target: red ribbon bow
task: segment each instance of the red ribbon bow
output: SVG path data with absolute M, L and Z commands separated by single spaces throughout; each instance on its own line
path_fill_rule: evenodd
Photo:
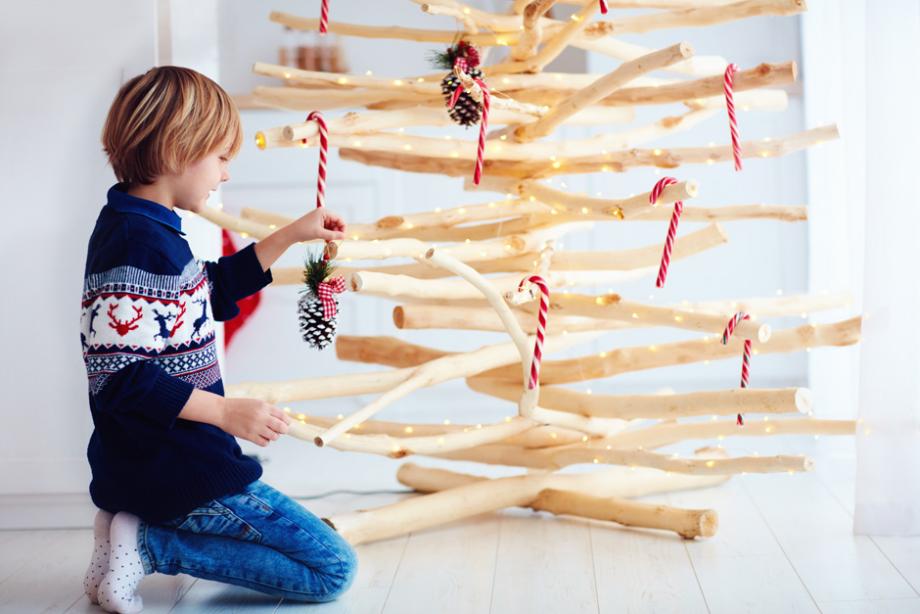
M 337 314 L 337 309 L 333 294 L 342 293 L 346 290 L 345 281 L 343 277 L 335 277 L 323 282 L 318 285 L 318 294 L 323 306 L 323 316 L 326 321 L 331 320 Z

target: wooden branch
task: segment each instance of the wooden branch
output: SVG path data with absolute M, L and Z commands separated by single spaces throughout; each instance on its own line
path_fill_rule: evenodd
M 611 293 L 597 296 L 567 293 L 554 293 L 550 298 L 550 310 L 565 315 L 572 315 L 602 319 L 609 319 L 626 322 L 639 321 L 654 326 L 664 326 L 720 334 L 725 330 L 726 319 L 723 315 L 685 310 L 677 308 L 652 306 L 632 301 L 623 301 L 619 295 Z M 752 318 L 739 323 L 734 332 L 743 339 L 752 339 L 763 343 L 769 341 L 771 330 L 769 326 L 755 321 L 756 314 L 752 314 Z M 534 297 L 518 294 L 515 299 L 518 305 L 528 301 L 533 301 Z M 531 304 L 524 307 L 535 314 L 535 306 Z
M 410 376 L 361 409 L 349 415 L 314 438 L 315 445 L 322 447 L 350 429 L 356 424 L 366 420 L 387 406 L 416 390 L 438 384 L 447 380 L 479 373 L 493 365 L 505 365 L 509 363 L 519 361 L 521 357 L 514 344 L 507 343 L 485 347 L 468 353 L 448 355 L 425 363 L 413 369 Z M 596 338 L 598 333 L 574 333 L 570 335 L 547 337 L 545 346 L 549 352 L 556 351 Z
M 522 20 L 523 28 L 515 45 L 511 50 L 510 56 L 513 61 L 522 61 L 527 60 L 535 56 L 540 42 L 543 36 L 542 18 L 551 7 L 555 4 L 556 0 L 534 0 L 525 7 Z
M 550 228 L 538 228 L 527 233 L 513 235 L 494 240 L 465 243 L 439 248 L 444 252 L 457 259 L 465 262 L 478 261 L 530 252 L 536 250 L 547 240 L 556 238 L 570 232 L 587 228 L 586 223 L 554 226 Z M 362 241 L 358 240 L 344 241 L 330 244 L 328 251 L 330 256 L 345 260 L 383 259 L 397 257 L 422 258 L 431 245 L 414 239 L 399 239 Z
M 274 404 L 297 401 L 365 394 L 385 391 L 405 381 L 414 371 L 411 369 L 319 377 L 287 381 L 242 383 L 228 386 L 226 390 L 226 397 L 261 399 Z
M 605 219 L 630 220 L 647 216 L 655 208 L 694 198 L 698 193 L 698 183 L 692 180 L 675 183 L 665 187 L 655 207 L 649 204 L 650 191 L 623 199 L 611 199 L 597 198 L 566 192 L 536 181 L 524 181 L 511 188 L 523 197 L 534 199 L 562 212 L 574 211 L 601 216 Z
M 696 423 L 663 423 L 646 428 L 620 433 L 606 438 L 603 447 L 609 445 L 614 448 L 629 449 L 640 447 L 653 449 L 688 440 L 720 438 L 739 436 L 812 435 L 854 435 L 856 424 L 854 420 L 788 419 L 772 420 L 765 416 L 761 421 L 746 419 L 744 427 L 738 427 L 733 420 Z M 598 446 L 600 442 L 589 442 L 583 445 Z
M 546 115 L 534 122 L 520 126 L 513 133 L 518 142 L 527 142 L 550 134 L 569 117 L 583 109 L 600 101 L 639 76 L 656 70 L 692 56 L 693 50 L 687 43 L 680 43 L 641 57 L 626 63 L 555 105 Z
M 602 98 L 600 104 L 615 106 L 636 106 L 658 104 L 667 104 L 691 101 L 698 102 L 708 98 L 718 98 L 724 104 L 723 75 L 718 75 L 654 86 L 638 86 L 620 89 Z M 762 63 L 757 67 L 737 72 L 735 78 L 736 106 L 742 106 L 738 99 L 738 93 L 774 86 L 787 85 L 795 81 L 797 72 L 795 61 L 779 64 Z M 564 90 L 554 89 L 532 88 L 515 92 L 516 99 L 522 101 L 540 100 L 544 104 L 554 105 L 567 95 Z
M 447 305 L 435 305 L 420 303 L 394 306 L 393 313 L 394 325 L 401 330 L 438 329 L 479 330 L 500 332 L 504 330 L 504 326 L 494 311 L 488 308 L 454 307 Z M 546 330 L 566 330 L 570 332 L 590 330 L 615 330 L 630 327 L 630 323 L 569 316 L 549 316 Z M 514 314 L 523 330 L 529 334 L 536 334 L 536 319 L 530 314 L 515 310 Z
M 505 421 L 490 425 L 480 425 L 476 428 L 437 435 L 402 437 L 396 437 L 385 434 L 375 434 L 371 435 L 347 433 L 331 442 L 323 437 L 336 425 L 324 428 L 298 420 L 291 421 L 289 434 L 304 441 L 327 443 L 338 450 L 345 451 L 369 453 L 387 456 L 391 458 L 402 458 L 409 455 L 438 453 L 442 451 L 464 449 L 493 442 L 502 441 L 538 426 L 537 422 L 527 418 L 513 417 Z
M 350 274 L 349 282 L 351 290 L 357 293 L 403 300 L 443 301 L 476 300 L 482 296 L 467 283 L 458 279 L 420 279 L 403 275 L 391 275 L 383 273 L 362 270 Z M 549 286 L 557 290 L 566 288 L 591 286 L 599 284 L 612 284 L 623 283 L 655 274 L 657 266 L 626 271 L 609 270 L 605 271 L 550 271 L 545 279 Z M 516 289 L 522 278 L 521 274 L 512 274 L 487 278 L 488 283 L 500 293 L 510 293 Z
M 702 27 L 763 15 L 786 16 L 797 14 L 806 10 L 804 0 L 745 0 L 738 2 L 727 3 L 714 6 L 698 6 L 677 11 L 664 11 L 645 14 L 621 17 L 614 22 L 614 34 L 640 33 L 669 28 Z
M 722 345 L 717 338 L 709 337 L 703 339 L 655 345 L 619 348 L 580 358 L 556 361 L 544 361 L 541 367 L 541 382 L 544 386 L 577 382 L 608 377 L 623 373 L 696 362 L 741 357 L 743 340 L 732 337 L 727 345 Z M 859 339 L 860 317 L 830 324 L 802 326 L 773 332 L 769 341 L 755 348 L 755 354 L 782 353 L 823 346 L 845 346 L 855 344 Z M 414 346 L 396 339 L 388 338 L 362 338 L 368 341 L 376 340 L 372 348 L 368 347 L 362 361 L 397 367 L 412 366 L 401 355 L 405 349 Z M 482 373 L 480 379 L 500 378 L 519 383 L 519 374 L 513 369 L 503 368 Z M 448 352 L 415 346 L 435 356 L 447 356 Z M 340 354 L 342 359 L 353 359 Z
M 687 510 L 661 505 L 636 502 L 620 497 L 606 497 L 572 490 L 545 488 L 528 504 L 522 505 L 537 511 L 547 511 L 558 515 L 565 514 L 615 522 L 627 526 L 661 529 L 675 532 L 687 539 L 714 535 L 717 525 L 717 514 L 711 510 Z M 443 487 L 444 482 L 457 483 L 453 488 L 466 484 L 501 481 L 508 478 L 491 479 L 456 473 L 441 469 L 424 469 L 408 463 L 400 467 L 397 477 L 401 483 L 421 492 L 439 492 L 447 489 Z M 548 476 L 544 479 L 560 482 L 569 476 Z M 542 476 L 527 476 L 535 479 Z
M 623 473 L 605 472 L 595 472 L 588 476 L 525 475 L 460 485 L 445 491 L 408 499 L 376 509 L 331 516 L 330 521 L 343 538 L 354 545 L 400 535 L 506 507 L 523 505 L 532 502 L 547 484 L 555 484 L 564 479 L 564 484 L 578 486 L 578 492 L 585 492 L 589 486 L 594 495 L 625 488 L 620 485 Z M 703 484 L 699 482 L 683 481 L 678 484 Z M 403 471 L 401 479 L 410 479 Z
M 601 161 L 595 157 L 548 161 L 527 161 L 485 160 L 484 174 L 491 177 L 539 178 L 557 175 L 602 172 L 621 172 L 633 167 L 650 166 L 661 168 L 676 168 L 685 164 L 725 162 L 733 159 L 731 146 L 713 146 L 665 149 L 637 149 L 624 152 L 611 152 Z M 438 173 L 443 175 L 466 177 L 469 173 L 467 161 L 445 158 L 425 157 L 406 154 L 372 152 L 353 148 L 340 148 L 340 158 L 372 165 L 414 172 Z M 778 156 L 797 151 L 839 136 L 835 126 L 826 126 L 768 141 L 749 141 L 742 143 L 743 157 L 748 158 Z
M 562 52 L 572 40 L 582 33 L 598 9 L 598 4 L 594 2 L 588 2 L 583 5 L 560 30 L 551 36 L 534 56 L 521 61 L 513 61 L 486 67 L 486 74 L 515 73 L 522 72 L 535 73 L 539 72 Z
M 809 313 L 846 307 L 851 304 L 852 299 L 847 293 L 840 293 L 832 294 L 826 293 L 819 295 L 797 295 L 763 298 L 750 298 L 727 301 L 682 302 L 680 306 L 691 309 L 731 315 L 739 311 L 744 311 L 750 313 L 757 313 L 764 317 L 800 315 L 806 317 Z
M 498 444 L 489 444 L 475 448 L 458 450 L 448 453 L 431 455 L 440 458 L 548 470 L 555 470 L 578 464 L 612 464 L 659 469 L 663 471 L 701 475 L 717 475 L 751 473 L 766 473 L 811 471 L 814 462 L 803 456 L 778 455 L 774 456 L 754 456 L 704 460 L 682 458 L 641 449 L 615 449 L 591 439 L 587 442 L 534 450 L 530 450 Z
M 725 483 L 731 476 L 703 476 L 661 472 L 656 470 L 643 468 L 607 467 L 593 471 L 576 473 L 538 473 L 521 476 L 547 480 L 543 487 L 599 496 L 614 496 L 626 498 L 640 497 L 676 491 L 710 487 Z M 443 469 L 425 468 L 410 462 L 401 465 L 396 478 L 402 483 L 420 492 L 426 493 L 452 489 L 481 479 L 480 477 Z M 725 449 L 713 447 L 704 447 L 694 451 L 694 456 L 701 459 L 728 458 Z
M 623 373 L 667 366 L 730 358 L 738 359 L 741 355 L 743 340 L 732 337 L 727 345 L 722 345 L 717 338 L 654 345 L 615 349 L 587 357 L 561 361 L 544 361 L 541 368 L 541 381 L 544 385 L 570 383 L 608 377 Z M 756 347 L 754 361 L 757 354 L 783 353 L 824 346 L 843 346 L 855 344 L 859 339 L 860 317 L 831 324 L 802 326 L 797 328 L 774 331 L 769 341 Z M 505 368 L 482 373 L 484 378 L 503 378 L 518 382 L 519 374 L 512 369 Z
M 541 404 L 544 408 L 594 417 L 615 418 L 624 420 L 645 419 L 674 419 L 691 416 L 750 414 L 810 413 L 812 404 L 810 391 L 804 388 L 758 389 L 749 388 L 662 395 L 630 395 L 590 394 L 556 386 L 544 386 L 541 391 Z M 511 401 L 515 400 L 518 387 L 503 380 L 480 378 L 469 378 L 466 383 L 475 391 Z
M 397 109 L 385 111 L 366 110 L 361 112 L 349 112 L 341 117 L 333 117 L 326 121 L 330 132 L 345 135 L 352 135 L 375 132 L 383 130 L 422 126 L 434 126 L 443 127 L 455 125 L 448 115 L 445 106 L 435 107 L 420 106 L 409 109 Z M 268 129 L 262 132 L 263 148 L 292 146 L 290 142 L 314 138 L 318 133 L 317 122 L 305 122 Z M 618 124 L 632 121 L 634 114 L 630 108 L 594 106 L 583 110 L 566 121 L 568 125 Z M 498 108 L 490 111 L 490 121 L 491 125 L 517 124 L 531 120 L 535 115 L 525 112 Z
M 370 420 L 358 424 L 345 435 L 347 440 L 349 434 L 376 435 L 389 435 L 395 438 L 403 437 L 407 435 L 422 436 L 437 436 L 485 428 L 480 424 L 453 424 L 447 419 L 443 424 L 425 423 L 407 423 Z M 510 445 L 516 445 L 526 448 L 540 448 L 582 441 L 584 433 L 555 426 L 544 425 L 535 427 L 510 436 L 501 442 Z M 326 428 L 336 423 L 339 418 L 319 416 L 310 416 L 300 413 L 292 415 L 300 422 L 319 428 Z M 507 415 L 506 421 L 513 418 Z

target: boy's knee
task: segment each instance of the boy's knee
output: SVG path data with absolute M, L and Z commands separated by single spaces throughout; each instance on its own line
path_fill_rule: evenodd
M 319 574 L 322 590 L 316 594 L 315 601 L 332 601 L 337 599 L 345 593 L 353 584 L 358 570 L 358 562 L 356 552 L 350 547 L 342 552 L 340 561 L 326 567 L 318 574 L 316 569 L 305 568 L 305 574 L 314 578 Z

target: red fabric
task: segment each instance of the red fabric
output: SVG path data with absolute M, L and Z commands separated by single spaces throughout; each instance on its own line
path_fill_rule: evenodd
M 260 302 L 261 291 L 256 293 L 237 302 L 240 312 L 236 317 L 224 323 L 224 329 L 225 333 L 224 342 L 225 349 L 229 348 L 230 342 L 237 332 L 244 326 L 246 322 L 254 312 Z M 226 256 L 236 253 L 237 249 L 230 234 L 226 229 L 222 229 L 222 255 Z

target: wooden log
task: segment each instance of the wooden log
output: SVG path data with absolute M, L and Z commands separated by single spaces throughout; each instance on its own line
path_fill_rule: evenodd
M 464 330 L 505 331 L 504 326 L 494 311 L 488 308 L 454 307 L 447 305 L 435 305 L 420 303 L 399 305 L 393 308 L 393 323 L 400 330 L 416 329 L 451 329 Z M 547 325 L 548 330 L 566 330 L 570 332 L 590 330 L 614 330 L 630 327 L 629 323 L 568 316 L 550 316 Z M 536 321 L 533 315 L 517 310 L 513 312 L 523 330 L 528 334 L 536 334 Z
M 743 427 L 738 427 L 734 420 L 727 420 L 697 423 L 665 423 L 638 430 L 623 432 L 607 437 L 603 447 L 609 445 L 614 448 L 631 449 L 637 447 L 653 449 L 689 440 L 735 437 L 790 435 L 829 435 L 834 436 L 855 434 L 855 420 L 825 420 L 809 418 L 797 419 L 772 419 L 765 415 L 760 421 L 747 418 Z M 596 446 L 602 444 L 590 441 L 583 445 Z
M 572 383 L 609 377 L 623 373 L 696 362 L 741 357 L 743 341 L 733 338 L 724 346 L 714 336 L 703 339 L 656 345 L 618 348 L 580 358 L 555 361 L 544 361 L 541 367 L 541 381 L 543 385 Z M 858 342 L 861 321 L 859 317 L 830 324 L 817 325 L 813 324 L 795 328 L 774 331 L 768 342 L 761 344 L 753 354 L 781 353 L 825 346 L 847 346 Z M 396 367 L 412 366 L 400 356 L 403 349 L 411 345 L 394 338 L 365 338 L 369 342 L 376 340 L 364 355 L 368 362 Z M 514 369 L 498 369 L 482 373 L 481 379 L 498 378 L 520 382 Z M 446 356 L 447 352 L 426 348 L 434 356 Z
M 741 357 L 743 341 L 734 337 L 724 346 L 715 336 L 706 339 L 626 348 L 618 348 L 587 357 L 557 361 L 544 361 L 541 367 L 541 381 L 544 385 L 571 383 L 614 376 L 623 373 L 667 366 Z M 831 324 L 813 325 L 774 331 L 768 341 L 760 345 L 754 350 L 755 362 L 757 354 L 783 353 L 825 346 L 845 346 L 858 342 L 861 319 L 857 317 Z M 482 373 L 484 378 L 503 378 L 519 382 L 519 374 L 513 369 L 504 368 Z
M 447 418 L 443 423 L 407 423 L 370 420 L 358 424 L 345 434 L 347 439 L 349 434 L 376 435 L 389 435 L 393 437 L 417 436 L 437 436 L 483 428 L 482 424 L 454 424 Z M 583 432 L 547 425 L 541 425 L 512 435 L 501 441 L 509 445 L 515 445 L 527 448 L 540 448 L 582 441 Z M 292 415 L 299 422 L 321 428 L 326 428 L 336 423 L 340 418 L 324 416 L 313 416 L 297 413 Z M 513 417 L 508 415 L 505 420 Z
M 707 509 L 684 509 L 661 504 L 637 502 L 619 498 L 606 498 L 560 490 L 547 489 L 540 492 L 537 498 L 527 506 L 535 511 L 545 511 L 558 515 L 571 515 L 613 522 L 624 526 L 672 531 L 686 539 L 693 539 L 697 537 L 710 537 L 715 535 L 718 525 L 718 516 L 715 510 Z
M 566 485 L 571 484 L 583 492 L 592 486 L 594 494 L 618 490 L 622 473 L 604 472 L 595 472 L 589 476 L 528 475 L 459 485 L 451 489 L 405 500 L 372 510 L 367 510 L 332 516 L 329 520 L 344 539 L 354 545 L 384 539 L 507 507 L 522 505 L 534 500 L 547 483 L 555 483 L 564 478 Z M 681 484 L 700 484 L 702 483 L 685 481 Z M 403 473 L 401 479 L 412 479 Z
M 522 505 L 536 511 L 545 511 L 558 515 L 566 514 L 614 522 L 626 526 L 667 530 L 675 532 L 687 539 L 714 535 L 717 527 L 717 514 L 712 510 L 686 510 L 663 505 L 636 502 L 620 497 L 599 496 L 573 490 L 545 488 L 529 503 Z M 507 478 L 489 479 L 441 470 L 425 470 L 406 463 L 396 474 L 401 483 L 421 492 L 439 492 L 447 489 L 440 487 L 442 481 L 458 482 L 453 488 L 466 484 L 502 480 Z M 559 479 L 570 476 L 552 476 Z
M 420 279 L 413 277 L 360 270 L 350 274 L 349 282 L 352 292 L 401 300 L 444 301 L 456 301 L 477 300 L 481 296 L 476 289 L 459 279 Z M 548 285 L 558 291 L 565 288 L 592 286 L 598 284 L 609 285 L 623 283 L 656 274 L 657 266 L 625 271 L 610 270 L 592 271 L 550 271 L 545 278 Z M 519 273 L 487 278 L 488 284 L 501 294 L 507 294 L 515 291 L 523 278 Z M 683 322 L 674 322 L 676 326 Z
M 733 155 L 730 146 L 699 147 L 662 149 L 638 149 L 625 152 L 610 152 L 600 161 L 596 157 L 534 162 L 485 159 L 484 172 L 488 177 L 539 178 L 557 175 L 602 172 L 621 172 L 631 168 L 646 166 L 662 168 L 676 168 L 685 164 L 711 163 L 732 161 Z M 340 148 L 340 158 L 371 165 L 413 172 L 437 173 L 449 176 L 464 177 L 469 174 L 468 161 L 409 154 L 376 152 L 353 148 Z M 826 126 L 768 141 L 750 141 L 742 143 L 743 157 L 747 158 L 779 156 L 794 152 L 839 137 L 836 126 Z
M 583 109 L 600 101 L 639 76 L 659 69 L 692 56 L 694 51 L 688 43 L 679 43 L 625 63 L 610 73 L 600 78 L 590 85 L 577 91 L 567 98 L 553 106 L 548 113 L 536 121 L 520 126 L 514 130 L 514 136 L 520 142 L 527 142 L 550 134 L 569 117 Z
M 634 0 L 625 2 L 607 2 L 611 8 L 677 8 L 682 10 L 672 11 L 659 11 L 634 15 L 622 16 L 615 20 L 596 22 L 591 25 L 602 26 L 604 34 L 642 33 L 662 29 L 706 26 L 763 15 L 780 16 L 793 15 L 805 11 L 805 0 L 718 0 L 659 2 L 646 2 L 642 0 Z M 515 23 L 513 16 L 490 13 L 473 8 L 463 3 L 452 3 L 461 14 L 466 13 L 472 22 L 492 30 L 510 32 L 520 28 L 520 22 Z M 539 24 L 545 28 L 558 28 L 562 22 L 550 19 L 542 19 Z M 517 9 L 529 6 L 526 0 L 514 3 Z M 560 0 L 564 3 L 582 5 L 582 0 Z
M 434 457 L 499 465 L 524 467 L 546 470 L 556 470 L 577 464 L 608 464 L 652 468 L 665 471 L 698 475 L 723 475 L 727 474 L 797 472 L 810 471 L 813 467 L 813 461 L 803 456 L 788 455 L 736 457 L 704 460 L 683 458 L 642 449 L 618 449 L 590 438 L 588 442 L 531 450 L 498 444 L 492 444 L 440 454 L 433 454 Z
M 594 296 L 564 292 L 553 294 L 550 299 L 550 310 L 563 315 L 571 315 L 628 322 L 639 321 L 652 326 L 664 326 L 720 334 L 724 331 L 727 322 L 725 317 L 719 314 L 714 314 L 669 307 L 659 307 L 621 299 L 619 295 L 612 293 Z M 769 340 L 771 331 L 769 326 L 756 321 L 758 314 L 751 314 L 751 318 L 739 323 L 734 332 L 743 339 L 752 339 L 763 343 Z M 511 301 L 520 305 L 536 298 L 526 293 L 516 293 Z M 526 310 L 536 313 L 535 304 L 528 303 L 523 305 Z
M 414 371 L 411 369 L 308 378 L 288 381 L 264 382 L 251 382 L 229 385 L 226 390 L 226 397 L 262 399 L 270 403 L 279 404 L 288 402 L 364 394 L 385 391 L 405 381 Z
M 672 420 L 682 417 L 760 413 L 765 414 L 798 413 L 810 413 L 812 405 L 810 390 L 803 388 L 757 389 L 749 388 L 662 395 L 632 395 L 592 394 L 555 386 L 544 386 L 541 390 L 541 406 L 548 409 L 595 417 L 616 418 L 625 420 L 646 419 Z M 475 391 L 511 401 L 516 400 L 519 388 L 507 381 L 482 378 L 469 378 L 466 383 Z
M 730 476 L 702 476 L 662 472 L 657 470 L 638 467 L 627 468 L 614 466 L 587 472 L 561 474 L 555 473 L 529 474 L 529 477 L 542 477 L 549 481 L 543 487 L 602 496 L 614 496 L 626 498 L 633 498 L 678 491 L 712 487 L 727 482 Z M 479 476 L 461 473 L 445 469 L 423 468 L 411 462 L 403 463 L 397 473 L 397 479 L 403 484 L 423 493 L 442 491 L 480 480 Z M 694 451 L 694 457 L 702 459 L 727 458 L 727 454 L 722 447 L 703 447 Z
M 299 439 L 314 442 L 321 438 L 322 442 L 342 451 L 360 452 L 382 455 L 392 458 L 401 458 L 414 454 L 429 454 L 443 451 L 463 449 L 504 440 L 538 426 L 536 421 L 518 416 L 490 425 L 479 425 L 475 428 L 437 435 L 403 436 L 392 436 L 388 434 L 375 434 L 371 435 L 348 433 L 331 441 L 323 437 L 336 425 L 325 428 L 297 420 L 291 421 L 289 434 Z

